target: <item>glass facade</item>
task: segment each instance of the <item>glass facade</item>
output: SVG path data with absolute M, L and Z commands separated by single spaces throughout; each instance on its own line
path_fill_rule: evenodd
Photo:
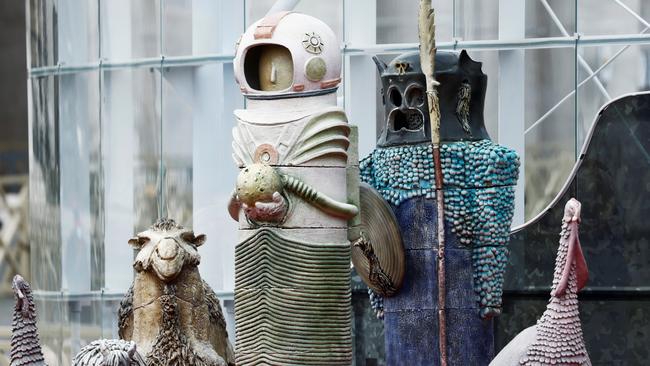
M 201 274 L 225 301 L 231 299 L 234 286 L 234 249 L 237 227 L 227 214 L 226 206 L 237 172 L 231 157 L 231 129 L 234 124 L 232 111 L 246 105 L 233 78 L 232 60 L 236 41 L 247 26 L 264 15 L 275 0 L 247 0 L 30 0 L 26 2 L 28 31 L 30 174 L 30 229 L 32 282 L 38 297 L 42 341 L 67 363 L 83 344 L 100 337 L 117 338 L 115 308 L 131 281 L 133 252 L 126 241 L 160 216 L 167 216 L 209 237 L 202 249 Z M 433 0 L 437 13 L 437 37 L 439 49 L 467 49 L 473 59 L 481 62 L 489 79 L 485 112 L 487 128 L 493 140 L 517 150 L 523 158 L 514 224 L 520 224 L 543 210 L 564 183 L 601 105 L 625 93 L 648 89 L 650 77 L 650 4 L 641 0 Z M 344 64 L 344 83 L 337 95 L 351 122 L 359 126 L 361 157 L 372 150 L 383 120 L 377 73 L 371 58 L 375 54 L 387 60 L 399 53 L 417 49 L 417 1 L 360 0 L 300 1 L 294 9 L 320 18 L 333 28 L 342 45 Z M 369 358 L 382 361 L 381 346 L 357 343 L 357 349 Z M 376 333 L 375 325 L 358 321 L 355 329 Z

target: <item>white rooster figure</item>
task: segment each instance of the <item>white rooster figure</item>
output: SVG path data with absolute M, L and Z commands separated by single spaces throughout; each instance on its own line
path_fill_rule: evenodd
M 581 206 L 580 202 L 573 198 L 566 203 L 562 223 L 562 228 L 550 299 L 545 312 L 535 325 L 526 329 L 516 336 L 497 356 L 490 365 L 495 366 L 524 365 L 565 365 L 590 366 L 591 364 L 585 345 L 579 314 L 577 293 L 584 287 L 588 279 L 588 271 L 586 262 L 582 252 L 578 234 L 578 227 L 580 222 Z

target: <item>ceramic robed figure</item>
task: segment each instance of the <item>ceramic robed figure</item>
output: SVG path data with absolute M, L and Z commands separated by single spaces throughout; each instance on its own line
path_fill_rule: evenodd
M 38 366 L 42 366 L 46 365 L 37 329 L 36 308 L 31 288 L 28 282 L 20 275 L 16 275 L 13 279 L 12 284 L 12 289 L 14 293 L 15 302 L 12 325 L 12 332 L 10 358 L 10 366 L 16 366 L 29 365 Z
M 590 366 L 591 362 L 586 348 L 579 314 L 578 299 L 578 292 L 585 287 L 589 276 L 586 260 L 583 254 L 579 237 L 579 226 L 581 219 L 581 203 L 572 197 L 565 205 L 550 297 L 546 310 L 536 324 L 524 330 L 502 349 L 492 362 L 490 366 L 541 365 L 556 365 L 567 366 L 571 365 Z
M 350 248 L 347 222 L 357 216 L 358 207 L 348 199 L 349 174 L 359 169 L 345 112 L 336 104 L 336 92 L 341 80 L 341 55 L 338 42 L 332 30 L 320 20 L 298 13 L 282 12 L 269 15 L 250 26 L 238 42 L 234 64 L 235 76 L 247 101 L 247 108 L 235 111 L 236 125 L 233 130 L 233 157 L 240 171 L 229 207 L 230 214 L 240 224 L 239 239 L 235 253 L 235 289 L 236 357 L 238 365 L 272 364 L 277 365 L 350 365 L 352 357 L 351 326 Z
M 444 187 L 446 257 L 446 335 L 448 365 L 486 365 L 494 355 L 492 317 L 500 313 L 503 277 L 507 259 L 507 244 L 514 206 L 514 186 L 517 180 L 519 160 L 514 151 L 490 141 L 482 119 L 487 77 L 481 70 L 481 63 L 473 61 L 465 52 L 439 52 L 435 53 L 435 68 L 441 115 L 441 158 Z M 375 58 L 382 81 L 382 95 L 386 112 L 385 126 L 380 136 L 377 149 L 360 163 L 361 179 L 375 188 L 391 205 L 400 225 L 406 256 L 406 272 L 402 289 L 383 300 L 387 364 L 438 365 L 440 361 L 438 324 L 436 208 L 434 172 L 425 79 L 421 71 L 419 53 L 413 52 L 398 56 L 388 64 Z

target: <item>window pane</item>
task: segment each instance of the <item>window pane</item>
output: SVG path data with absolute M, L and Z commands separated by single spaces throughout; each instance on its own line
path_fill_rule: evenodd
M 171 218 L 181 225 L 192 228 L 192 167 L 193 137 L 192 129 L 193 123 L 193 101 L 194 95 L 193 68 L 164 68 L 162 88 L 163 95 L 162 114 L 162 143 L 161 147 L 162 157 L 162 188 L 163 216 Z
M 306 1 L 300 1 L 293 10 L 302 13 L 313 16 L 326 23 L 334 32 L 341 43 L 343 39 L 343 0 L 326 1 L 308 0 Z M 275 0 L 260 0 L 256 1 L 246 1 L 247 8 L 246 13 L 247 26 L 251 24 L 265 16 L 275 2 Z M 375 16 L 373 13 L 365 16 Z
M 99 148 L 99 72 L 60 75 L 58 88 L 59 96 L 59 130 L 60 166 L 61 232 L 62 251 L 61 256 L 62 280 L 61 289 L 70 294 L 84 294 L 91 290 L 101 290 L 104 282 L 103 274 L 103 188 L 101 182 L 101 158 Z
M 411 1 L 407 2 L 403 1 L 377 0 L 377 44 L 392 43 L 414 43 L 418 42 L 418 27 L 417 22 L 419 5 L 419 1 Z M 438 42 L 451 41 L 453 37 L 453 1 L 444 1 L 434 0 L 432 4 L 436 12 L 436 39 Z M 373 14 L 359 14 L 358 19 L 369 16 L 376 16 Z
M 542 1 L 536 0 L 526 0 L 526 38 L 543 37 L 552 37 L 573 36 L 576 31 L 575 17 L 576 13 L 575 6 L 575 1 L 559 0 L 546 0 Z
M 30 231 L 31 253 L 31 278 L 38 309 L 40 335 L 43 345 L 58 357 L 60 364 L 69 364 L 73 354 L 89 341 L 112 331 L 102 329 L 104 311 L 96 300 L 103 284 L 103 236 L 101 184 L 101 164 L 99 150 L 99 78 L 96 72 L 31 79 L 30 148 Z
M 620 44 L 596 47 L 579 47 L 579 54 L 593 71 L 600 71 L 594 76 L 583 67 L 579 68 L 579 81 L 582 85 L 578 92 L 579 104 L 578 117 L 579 137 L 578 144 L 581 146 L 599 110 L 604 104 L 625 94 L 646 90 L 650 87 L 650 46 L 644 45 L 625 46 Z
M 50 77 L 34 78 L 29 81 L 31 90 L 29 123 L 30 131 L 29 137 L 30 141 L 30 173 L 29 188 L 31 263 L 41 263 L 42 265 L 32 266 L 32 279 L 34 288 L 49 291 L 60 291 L 61 283 L 60 252 L 61 248 L 60 233 L 60 196 L 59 192 L 60 182 L 58 128 L 58 106 L 55 98 L 58 78 L 51 76 Z
M 237 223 L 230 218 L 226 208 L 232 192 L 238 171 L 231 157 L 231 130 L 234 125 L 233 109 L 243 108 L 243 99 L 233 76 L 232 63 L 207 65 L 195 67 L 167 68 L 164 74 L 163 154 L 166 174 L 165 202 L 169 216 L 186 225 L 192 226 L 195 232 L 207 235 L 208 241 L 199 249 L 202 257 L 201 275 L 217 292 L 234 290 L 234 248 L 237 241 Z
M 456 27 L 454 37 L 464 40 L 475 40 L 498 39 L 499 13 L 499 0 L 456 0 Z
M 159 57 L 161 53 L 160 16 L 160 0 L 141 0 L 137 1 L 123 0 L 112 0 L 108 1 L 101 1 L 101 56 L 113 60 L 126 60 L 134 58 Z
M 193 18 L 195 15 L 193 12 L 192 0 L 165 0 L 163 4 L 163 53 L 167 56 L 191 55 L 193 46 Z M 213 38 L 216 34 L 210 34 Z M 208 16 L 208 13 L 203 15 Z M 209 14 L 213 16 L 216 14 Z
M 558 48 L 543 50 L 526 50 L 526 94 L 525 125 L 527 129 L 537 123 L 525 136 L 526 142 L 525 170 L 526 200 L 525 218 L 531 219 L 550 203 L 565 182 L 574 164 L 576 155 L 575 134 L 575 96 L 574 92 L 575 76 L 574 48 Z
M 58 16 L 57 21 L 58 49 L 58 61 L 67 64 L 81 64 L 95 62 L 99 59 L 99 43 L 98 0 L 89 0 L 80 2 L 75 0 L 57 0 L 57 4 Z
M 106 288 L 108 292 L 115 293 L 126 291 L 130 285 L 133 277 L 130 267 L 133 257 L 133 251 L 127 242 L 134 234 L 147 228 L 159 217 L 160 168 L 161 131 L 160 124 L 160 73 L 158 68 L 143 68 L 108 71 L 103 72 L 102 89 L 102 148 L 104 165 L 105 205 L 105 248 Z
M 635 34 L 640 32 L 645 26 L 640 23 L 634 16 L 615 1 L 611 0 L 578 0 L 578 32 L 585 35 Z M 642 0 L 622 0 L 621 2 L 634 13 L 645 18 L 646 22 L 650 17 L 650 3 Z
M 55 65 L 58 60 L 56 55 L 57 51 L 55 47 L 56 43 L 56 35 L 57 13 L 53 0 L 30 0 L 28 4 L 27 13 L 27 39 L 28 53 L 30 60 L 30 65 L 33 67 Z

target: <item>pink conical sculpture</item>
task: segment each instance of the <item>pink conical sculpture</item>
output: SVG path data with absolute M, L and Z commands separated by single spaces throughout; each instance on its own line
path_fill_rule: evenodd
M 588 271 L 585 259 L 582 252 L 578 234 L 581 210 L 581 203 L 573 198 L 566 203 L 563 220 L 550 300 L 546 310 L 535 326 L 527 328 L 514 338 L 497 356 L 490 365 L 498 366 L 519 365 L 571 365 L 586 366 L 591 364 L 585 345 L 579 314 L 577 293 L 584 287 L 588 279 Z

